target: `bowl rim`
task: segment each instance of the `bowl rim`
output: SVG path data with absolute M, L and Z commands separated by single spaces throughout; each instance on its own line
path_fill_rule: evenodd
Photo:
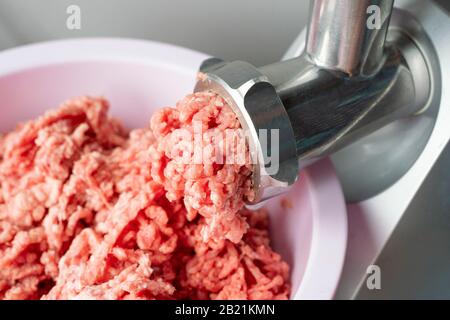
M 0 52 L 0 77 L 38 67 L 77 62 L 112 61 L 124 61 L 145 64 L 152 64 L 159 63 L 163 65 L 191 75 L 209 55 L 197 51 L 166 43 L 154 41 L 124 38 L 73 38 L 36 43 L 9 49 Z M 346 207 L 342 189 L 331 162 L 326 159 L 309 167 L 303 174 L 304 182 L 308 184 L 309 198 L 313 208 L 313 226 L 310 250 L 303 277 L 297 291 L 291 295 L 291 299 L 333 299 L 341 276 L 346 254 L 348 232 Z M 321 273 L 319 276 L 315 268 L 320 265 Z M 320 193 L 312 191 L 323 189 Z M 326 230 L 333 230 L 332 235 Z
M 0 51 L 0 59 L 4 62 L 0 66 L 0 73 L 2 76 L 37 67 L 74 62 L 117 61 L 125 60 L 146 65 L 158 63 L 169 68 L 176 68 L 192 75 L 193 68 L 198 69 L 202 61 L 210 57 L 209 55 L 190 49 L 162 42 L 128 38 L 120 38 L 94 37 L 92 38 L 78 38 L 54 40 L 29 44 Z M 181 55 L 183 59 L 179 58 Z

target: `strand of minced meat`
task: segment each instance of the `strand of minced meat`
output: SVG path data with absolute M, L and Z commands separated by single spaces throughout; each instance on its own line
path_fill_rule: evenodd
M 206 92 L 188 95 L 173 108 L 162 109 L 151 118 L 151 129 L 138 129 L 127 134 L 118 122 L 107 116 L 108 104 L 104 99 L 85 97 L 67 102 L 58 109 L 18 127 L 15 131 L 0 137 L 0 298 L 6 299 L 287 299 L 289 294 L 288 266 L 269 246 L 268 219 L 266 212 L 251 212 L 244 208 L 244 199 L 252 197 L 250 182 L 251 168 L 248 158 L 244 164 L 211 162 L 199 164 L 182 162 L 178 157 L 194 134 L 193 123 L 198 120 L 203 126 L 205 140 L 211 149 L 217 147 L 211 137 L 218 132 L 239 130 L 239 122 L 224 100 L 215 94 Z

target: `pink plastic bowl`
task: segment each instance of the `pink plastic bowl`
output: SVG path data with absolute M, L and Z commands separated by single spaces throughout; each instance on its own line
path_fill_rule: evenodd
M 0 53 L 0 131 L 4 132 L 13 128 L 17 122 L 33 118 L 58 105 L 68 98 L 83 95 L 102 95 L 110 99 L 112 115 L 121 118 L 129 128 L 146 126 L 151 115 L 158 107 L 173 105 L 180 98 L 193 89 L 197 68 L 208 55 L 162 43 L 117 39 L 87 39 L 81 40 L 58 41 L 28 46 L 6 51 Z M 293 207 L 283 210 L 280 199 L 273 199 L 267 205 L 271 212 L 271 230 L 273 246 L 290 264 L 292 271 L 292 299 L 331 299 L 338 284 L 346 250 L 347 230 L 347 217 L 342 191 L 329 161 L 322 161 L 303 172 L 299 181 L 286 196 Z

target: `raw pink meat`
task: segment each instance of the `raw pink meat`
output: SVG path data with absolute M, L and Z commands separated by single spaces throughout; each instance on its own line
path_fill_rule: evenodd
M 244 200 L 251 197 L 251 165 L 247 152 L 242 152 L 233 144 L 224 152 L 245 158 L 244 163 L 220 163 L 213 158 L 220 144 L 214 137 L 221 132 L 237 133 L 240 127 L 235 115 L 222 98 L 211 92 L 188 95 L 173 108 L 162 109 L 151 118 L 151 129 L 138 129 L 127 133 L 118 122 L 107 115 L 108 103 L 105 99 L 84 97 L 66 102 L 57 110 L 48 112 L 42 117 L 19 126 L 15 131 L 0 137 L 0 299 L 287 299 L 289 294 L 288 265 L 269 247 L 268 220 L 265 211 L 251 212 L 244 208 Z M 188 143 L 195 133 L 195 122 L 203 128 L 203 163 L 182 162 L 180 156 L 193 155 Z M 243 138 L 236 134 L 237 141 Z

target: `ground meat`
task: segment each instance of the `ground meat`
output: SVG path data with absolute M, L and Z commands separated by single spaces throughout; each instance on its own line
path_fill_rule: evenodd
M 126 132 L 119 122 L 107 116 L 108 104 L 105 99 L 84 97 L 66 102 L 58 109 L 20 126 L 14 131 L 0 137 L 0 299 L 287 299 L 289 294 L 288 265 L 269 247 L 268 218 L 265 211 L 251 212 L 244 208 L 244 201 L 253 197 L 250 184 L 251 166 L 247 151 L 236 147 L 244 141 L 239 132 L 240 124 L 223 99 L 212 93 L 195 93 L 187 96 L 173 108 L 162 109 L 152 117 L 150 128 Z M 196 135 L 195 125 L 201 126 L 202 162 L 195 162 L 196 153 L 190 142 Z M 217 153 L 243 158 L 239 163 L 218 162 Z M 228 131 L 233 138 L 232 144 L 220 142 L 217 136 Z

